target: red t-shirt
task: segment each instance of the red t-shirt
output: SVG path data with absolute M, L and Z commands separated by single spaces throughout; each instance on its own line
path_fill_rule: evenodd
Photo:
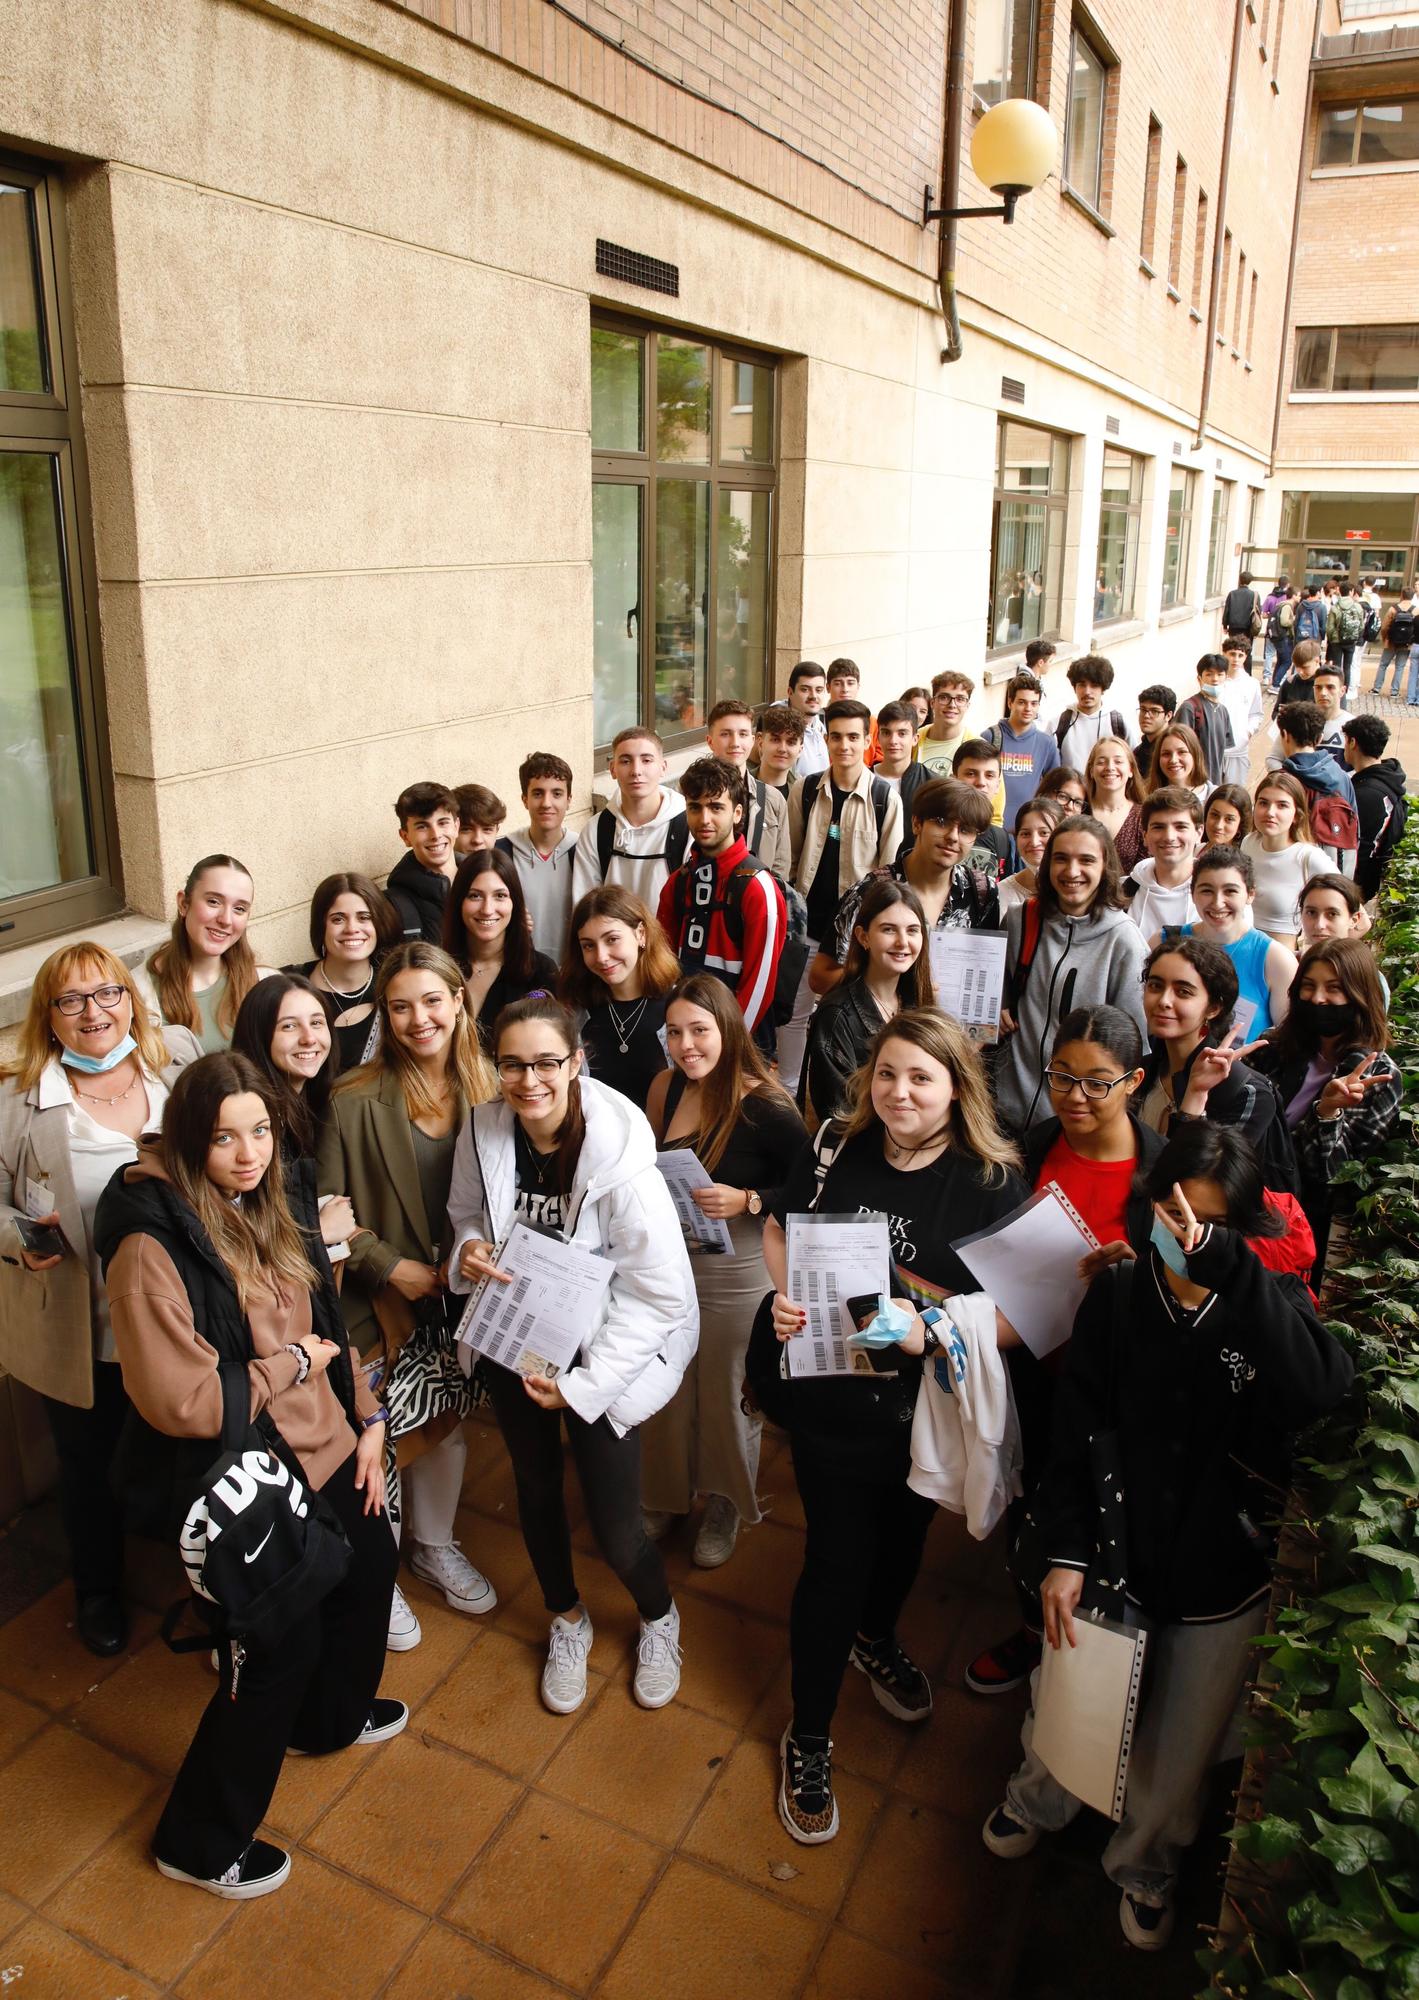
M 1129 1193 L 1138 1162 L 1134 1159 L 1112 1162 L 1094 1162 L 1077 1155 L 1062 1132 L 1052 1145 L 1041 1166 L 1036 1185 L 1037 1189 L 1054 1180 L 1102 1245 L 1127 1239 L 1126 1214 Z

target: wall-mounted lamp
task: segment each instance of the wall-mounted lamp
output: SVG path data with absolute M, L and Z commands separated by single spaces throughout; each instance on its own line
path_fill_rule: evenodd
M 1040 187 L 1055 166 L 1058 139 L 1055 126 L 1044 108 L 1031 99 L 1014 98 L 1001 101 L 982 116 L 971 140 L 971 164 L 978 179 L 1003 199 L 1003 207 L 932 207 L 934 188 L 926 186 L 923 207 L 923 226 L 934 220 L 953 220 L 970 217 L 993 217 L 1012 224 L 1018 198 Z

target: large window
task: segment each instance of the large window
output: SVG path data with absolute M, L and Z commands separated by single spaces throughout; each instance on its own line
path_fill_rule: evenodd
M 1227 560 L 1227 541 L 1229 535 L 1234 482 L 1218 479 L 1213 488 L 1209 529 L 1207 597 L 1223 595 Z
M 87 922 L 118 904 L 106 876 L 114 848 L 100 762 L 102 718 L 89 647 L 93 618 L 80 552 L 87 501 L 77 407 L 77 373 L 67 321 L 62 230 L 55 181 L 0 157 L 0 741 L 4 754 L 3 812 L 0 816 L 0 930 L 7 945 Z
M 607 319 L 591 329 L 593 506 L 594 725 L 598 747 L 630 723 L 648 723 L 670 743 L 694 739 L 714 703 L 731 696 L 759 702 L 766 694 L 769 669 L 776 418 L 774 365 L 767 357 L 726 349 L 696 338 Z
M 1315 160 L 1316 167 L 1376 166 L 1419 163 L 1419 95 L 1385 101 L 1369 101 L 1359 104 L 1322 104 Z
M 1031 96 L 1034 86 L 1034 52 L 1036 37 L 1036 0 L 977 0 L 975 15 L 973 86 L 977 97 L 991 106 L 1007 98 Z
M 1168 502 L 1162 604 L 1164 610 L 1185 601 L 1190 579 L 1193 517 L 1197 476 L 1194 471 L 1176 467 L 1172 470 Z
M 1142 458 L 1110 446 L 1105 451 L 1099 524 L 1094 609 L 1094 624 L 1132 616 L 1135 611 L 1144 463 Z
M 1068 505 L 1069 441 L 1065 436 L 1004 419 L 999 424 L 992 541 L 991 584 L 988 643 L 992 649 L 1010 647 L 1059 633 Z
M 1419 324 L 1298 328 L 1292 391 L 1322 393 L 1366 392 L 1371 393 L 1412 392 L 1419 390 Z
M 1381 589 L 1396 592 L 1414 576 L 1419 556 L 1419 525 L 1416 521 L 1416 501 L 1413 492 L 1378 492 L 1286 491 L 1282 496 L 1280 564 L 1295 583 L 1304 578 L 1322 584 L 1348 577 L 1357 582 L 1363 576 L 1379 577 Z
M 1067 99 L 1065 145 L 1065 180 L 1070 189 L 1097 211 L 1103 210 L 1104 137 L 1108 63 L 1077 25 L 1071 30 L 1069 83 Z

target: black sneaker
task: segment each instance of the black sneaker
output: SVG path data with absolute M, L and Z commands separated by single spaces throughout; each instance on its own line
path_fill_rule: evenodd
M 370 1744 L 383 1742 L 403 1732 L 409 1720 L 408 1706 L 397 1699 L 376 1697 L 372 1703 L 370 1716 L 360 1734 L 355 1740 L 358 1744 Z
M 975 1693 L 989 1696 L 1010 1692 L 1026 1682 L 1041 1660 L 1042 1638 L 1023 1627 L 1017 1633 L 978 1655 L 967 1668 L 964 1677 L 966 1686 Z
M 851 1663 L 869 1678 L 875 1698 L 894 1717 L 910 1723 L 926 1722 L 932 1714 L 933 1697 L 926 1675 L 909 1657 L 894 1637 L 871 1641 L 855 1640 L 850 1657 Z
M 263 1840 L 253 1840 L 232 1867 L 211 1878 L 199 1877 L 155 1856 L 157 1869 L 168 1879 L 198 1887 L 221 1898 L 232 1900 L 250 1900 L 272 1893 L 284 1884 L 291 1872 L 291 1856 L 284 1850 Z
M 802 1844 L 821 1844 L 835 1837 L 839 1829 L 839 1813 L 832 1789 L 831 1766 L 832 1744 L 827 1737 L 794 1738 L 790 1723 L 781 1740 L 781 1781 L 778 1804 L 780 1818 L 793 1839 Z

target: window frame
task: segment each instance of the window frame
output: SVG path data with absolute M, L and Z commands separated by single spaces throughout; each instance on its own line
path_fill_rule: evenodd
M 1061 158 L 1061 186 L 1096 215 L 1104 216 L 1105 171 L 1111 91 L 1110 75 L 1118 66 L 1096 33 L 1091 33 L 1077 15 L 1071 18 L 1063 142 Z M 1070 176 L 1071 134 L 1075 103 L 1076 44 L 1081 44 L 1098 69 L 1100 79 L 1098 133 L 1094 164 L 1095 187 L 1092 191 L 1078 185 Z
M 1208 565 L 1204 597 L 1206 601 L 1226 596 L 1225 577 L 1227 565 L 1227 547 L 1237 481 L 1219 477 L 1213 483 L 1211 515 L 1209 521 Z
M 1103 464 L 1105 479 L 1110 454 L 1130 461 L 1130 498 L 1127 502 L 1106 501 L 1101 490 L 1095 551 L 1097 568 L 1104 544 L 1104 517 L 1106 512 L 1122 517 L 1126 565 L 1125 582 L 1118 609 L 1104 617 L 1094 616 L 1093 630 L 1102 630 L 1113 625 L 1134 620 L 1138 617 L 1138 597 L 1144 492 L 1147 474 L 1147 457 L 1131 451 L 1110 442 L 1105 443 Z
M 50 378 L 47 391 L 27 392 L 0 388 L 0 453 L 49 456 L 56 476 L 57 517 L 77 743 L 76 762 L 83 790 L 90 867 L 88 874 L 0 899 L 0 952 L 102 921 L 124 907 L 100 645 L 96 567 L 91 538 L 91 499 L 78 393 L 80 380 L 73 319 L 61 178 L 43 165 L 0 149 L 0 174 L 9 184 L 29 188 L 33 200 L 35 276 Z
M 1402 105 L 1415 100 L 1412 90 L 1355 97 L 1340 97 L 1321 100 L 1317 107 L 1317 119 L 1311 173 L 1319 176 L 1355 173 L 1381 173 L 1419 171 L 1419 150 L 1414 158 L 1383 161 L 1361 160 L 1360 153 L 1367 109 Z M 1354 129 L 1350 135 L 1350 155 L 1347 160 L 1322 162 L 1320 157 L 1327 113 L 1353 110 L 1355 117 Z
M 997 427 L 994 478 L 992 493 L 988 583 L 986 651 L 987 660 L 1020 652 L 1028 641 L 1023 638 L 995 642 L 997 553 L 1002 503 L 1023 499 L 1038 501 L 1047 511 L 1043 546 L 1047 553 L 1051 543 L 1048 512 L 1057 512 L 1063 520 L 1062 551 L 1067 552 L 1076 435 L 1003 411 L 997 411 Z M 1009 425 L 1036 431 L 1064 445 L 1064 473 L 1061 492 L 1032 493 L 1004 486 L 1004 436 Z M 1057 590 L 1058 622 L 1042 626 L 1039 633 L 1030 636 L 1055 640 L 1065 637 L 1065 578 L 1063 561 Z M 1049 580 L 1047 575 L 1042 596 L 1049 599 Z
M 1340 336 L 1353 333 L 1372 333 L 1412 331 L 1419 335 L 1419 320 L 1402 322 L 1347 323 L 1328 325 L 1300 325 L 1296 326 L 1292 360 L 1292 372 L 1288 395 L 1293 396 L 1363 396 L 1383 400 L 1389 397 L 1406 396 L 1419 393 L 1419 355 L 1416 355 L 1415 382 L 1408 388 L 1358 389 L 1334 387 L 1334 382 L 1340 351 Z M 1302 385 L 1299 378 L 1302 343 L 1307 335 L 1328 335 L 1328 351 L 1324 386 Z
M 634 336 L 644 341 L 641 377 L 641 451 L 591 447 L 591 484 L 640 488 L 640 607 L 654 605 L 656 576 L 657 493 L 661 482 L 707 484 L 708 529 L 706 550 L 705 715 L 723 695 L 717 692 L 718 634 L 714 612 L 719 580 L 720 500 L 721 491 L 764 491 L 769 497 L 765 579 L 765 628 L 763 678 L 758 692 L 744 696 L 755 705 L 771 698 L 776 644 L 778 507 L 783 389 L 780 356 L 743 342 L 718 339 L 696 329 L 592 306 L 588 328 L 588 352 L 593 331 L 604 330 Z M 708 460 L 660 460 L 656 432 L 657 341 L 661 335 L 705 347 L 709 360 L 710 435 Z M 723 418 L 739 405 L 727 405 L 720 387 L 722 362 L 766 368 L 772 376 L 773 398 L 770 457 L 765 463 L 724 458 Z M 642 609 L 638 621 L 637 724 L 657 731 L 668 753 L 703 742 L 704 723 L 666 733 L 655 713 L 655 618 Z M 602 739 L 594 712 L 595 692 L 593 681 L 593 725 L 596 759 L 605 760 L 611 738 Z
M 1164 612 L 1189 606 L 1191 602 L 1188 592 L 1191 580 L 1192 544 L 1198 474 L 1196 469 L 1174 465 L 1170 472 L 1165 522 L 1170 523 L 1173 515 L 1172 500 L 1174 484 L 1180 477 L 1182 481 L 1182 504 L 1178 513 L 1178 561 L 1175 572 L 1173 595 L 1169 596 L 1168 569 L 1165 545 L 1160 608 Z
M 971 89 L 977 102 L 989 108 L 1011 99 L 1034 98 L 1037 80 L 1040 21 L 1040 0 L 1003 0 L 1002 43 L 996 55 L 1001 59 L 1000 94 L 992 97 L 980 89 L 980 81 L 976 75 L 979 51 L 973 45 Z M 1015 17 L 1021 10 L 1025 15 L 1026 74 L 1018 89 L 1008 70 L 1008 54 L 1016 38 Z M 977 7 L 972 27 L 979 25 L 979 11 Z

